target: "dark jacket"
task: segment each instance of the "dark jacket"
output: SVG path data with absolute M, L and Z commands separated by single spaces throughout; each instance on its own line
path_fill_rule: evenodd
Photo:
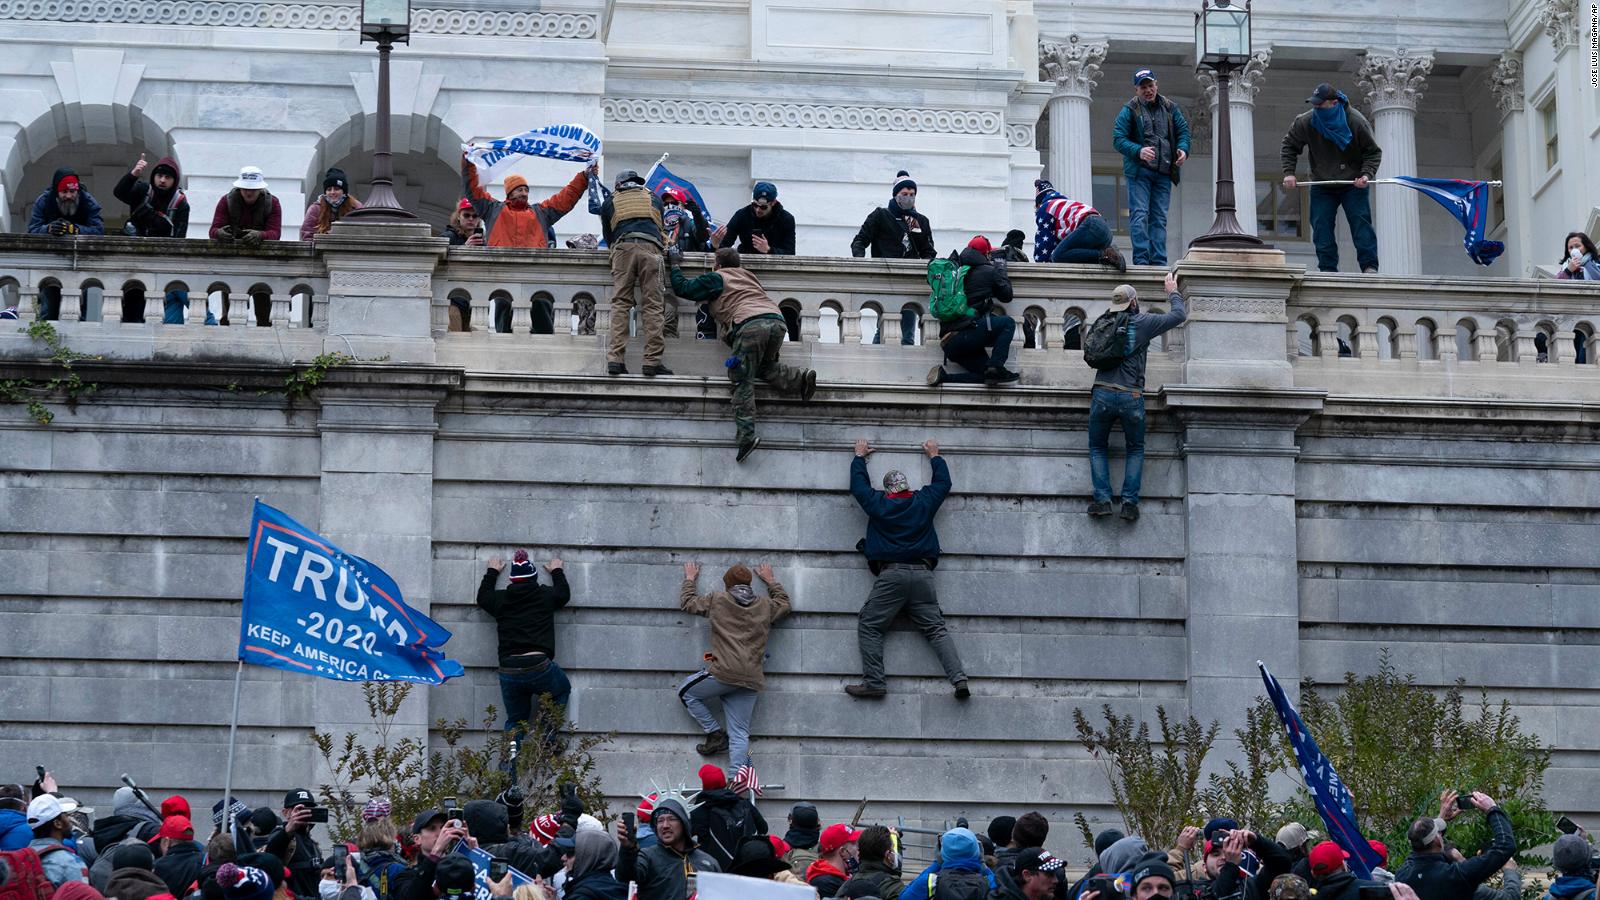
M 720 866 L 706 853 L 691 846 L 686 853 L 681 853 L 659 842 L 649 848 L 622 847 L 614 874 L 618 881 L 624 883 L 632 881 L 638 884 L 636 900 L 686 900 L 688 889 L 687 870 L 695 872 L 722 872 Z M 668 799 L 658 804 L 657 811 L 665 810 L 678 817 L 688 829 L 691 822 L 690 816 L 676 800 Z
M 400 873 L 393 883 L 389 900 L 438 900 L 433 885 L 435 878 L 437 861 L 424 853 L 418 852 L 415 865 Z
M 31 209 L 28 232 L 34 234 L 47 233 L 48 225 L 63 218 L 76 225 L 80 234 L 103 235 L 104 231 L 100 205 L 80 182 L 78 204 L 72 217 L 63 216 L 58 206 L 55 187 L 63 177 L 76 174 L 72 169 L 64 167 L 54 173 L 49 187 L 36 200 Z
M 1114 385 L 1130 391 L 1143 391 L 1145 386 L 1145 373 L 1149 343 L 1155 338 L 1185 321 L 1186 311 L 1182 296 L 1174 291 L 1168 298 L 1172 309 L 1165 313 L 1149 313 L 1139 312 L 1132 317 L 1135 351 L 1125 357 L 1116 369 L 1097 372 L 1094 381 L 1095 385 Z
M 282 210 L 278 199 L 263 188 L 262 194 L 252 206 L 244 204 L 239 188 L 234 188 L 220 199 L 214 211 L 213 220 L 208 235 L 213 240 L 217 239 L 219 231 L 225 227 L 231 227 L 237 232 L 243 230 L 260 230 L 263 240 L 274 241 L 281 237 Z
M 947 465 L 942 457 L 931 458 L 932 479 L 929 484 L 907 496 L 892 497 L 871 487 L 865 458 L 857 456 L 851 462 L 851 494 L 869 517 L 864 550 L 867 560 L 877 562 L 916 562 L 926 560 L 936 561 L 941 552 L 933 522 L 934 517 L 953 486 Z
M 869 247 L 873 258 L 888 258 L 893 259 L 910 258 L 933 259 L 936 255 L 929 219 L 919 211 L 903 212 L 897 208 L 877 207 L 869 214 L 850 245 L 853 257 L 863 257 Z M 908 232 L 903 222 L 904 216 L 913 216 L 919 225 L 920 232 Z
M 473 800 L 465 804 L 463 820 L 471 836 L 478 840 L 480 848 L 492 856 L 508 860 L 511 866 L 527 874 L 538 873 L 549 863 L 560 858 L 554 849 L 544 847 L 525 834 L 513 836 L 509 833 L 509 817 L 507 808 L 501 803 L 490 800 Z
M 314 898 L 319 896 L 319 884 L 324 863 L 319 846 L 309 832 L 287 832 L 281 826 L 269 836 L 263 851 L 283 860 L 289 871 L 288 886 L 295 895 Z
M 1361 887 L 1379 886 L 1376 882 L 1362 881 L 1347 869 L 1320 880 L 1315 880 L 1311 882 L 1316 891 L 1317 900 L 1359 900 Z
M 877 895 L 884 900 L 894 900 L 899 897 L 905 886 L 900 874 L 890 870 L 880 861 L 862 861 L 859 868 L 841 887 L 837 893 L 841 893 L 852 884 L 870 882 L 875 886 Z
M 846 880 L 846 875 L 827 861 L 819 859 L 809 867 L 805 875 L 806 882 L 817 891 L 819 896 L 823 898 L 829 898 L 836 897 Z
M 534 579 L 511 583 L 504 591 L 494 589 L 499 572 L 490 568 L 484 575 L 476 598 L 477 605 L 497 620 L 498 652 L 501 659 L 536 651 L 544 653 L 553 660 L 555 656 L 554 612 L 566 606 L 570 599 L 570 591 L 563 569 L 558 569 L 551 573 L 553 583 L 549 586 L 541 585 Z
M 1256 853 L 1261 862 L 1258 872 L 1253 878 L 1236 864 L 1229 862 L 1224 863 L 1216 879 L 1208 883 L 1203 896 L 1206 900 L 1264 900 L 1270 896 L 1270 889 L 1273 879 L 1290 871 L 1292 859 L 1284 848 L 1271 838 L 1257 835 L 1249 849 Z
M 171 845 L 166 853 L 154 863 L 154 872 L 167 886 L 175 898 L 183 898 L 188 895 L 190 886 L 195 884 L 204 859 L 204 847 L 196 841 L 181 841 Z
M 1025 896 L 1015 879 L 1015 870 L 1009 866 L 995 869 L 995 877 L 996 885 L 989 895 L 989 900 L 1025 900 Z
M 1516 848 L 1511 821 L 1502 809 L 1495 807 L 1486 814 L 1492 834 L 1491 844 L 1482 853 L 1461 862 L 1453 862 L 1442 853 L 1417 853 L 1410 856 L 1396 874 L 1396 879 L 1410 885 L 1416 892 L 1420 900 L 1470 900 L 1475 888 L 1486 881 L 1510 859 Z
M 691 828 L 697 844 L 725 871 L 730 867 L 740 841 L 746 836 L 768 834 L 768 823 L 748 799 L 728 789 L 724 788 L 699 793 L 700 804 L 691 815 Z
M 771 255 L 796 255 L 796 225 L 794 217 L 783 208 L 780 202 L 774 201 L 767 217 L 757 217 L 752 207 L 747 205 L 735 212 L 727 224 L 720 247 L 730 247 L 737 241 L 737 249 L 741 254 L 756 253 L 751 237 L 752 231 L 761 231 L 768 241 Z
M 1352 180 L 1361 175 L 1376 177 L 1383 153 L 1376 142 L 1371 126 L 1362 114 L 1346 104 L 1347 121 L 1352 132 L 1352 140 L 1343 150 L 1317 130 L 1312 123 L 1315 110 L 1308 110 L 1295 118 L 1283 140 L 1281 150 L 1282 173 L 1286 176 L 1294 176 L 1300 151 L 1308 148 L 1311 180 Z
M 105 894 L 109 900 L 145 900 L 167 892 L 166 884 L 150 870 L 134 867 L 115 869 L 108 881 Z
M 627 890 L 625 885 L 617 880 L 610 872 L 601 870 L 589 873 L 577 881 L 569 880 L 564 883 L 562 895 L 563 900 L 627 900 Z
M 1012 286 L 1005 268 L 995 264 L 989 256 L 969 247 L 961 250 L 954 258 L 957 265 L 970 267 L 964 278 L 964 291 L 968 304 L 974 311 L 974 316 L 944 325 L 944 333 L 965 328 L 992 312 L 995 304 L 1012 302 L 1013 296 Z
M 1158 94 L 1157 101 L 1166 114 L 1167 134 L 1150 137 L 1143 132 L 1144 111 L 1139 108 L 1144 105 L 1140 98 L 1134 97 L 1120 110 L 1113 129 L 1113 146 L 1124 158 L 1124 176 L 1131 180 L 1140 168 L 1153 168 L 1140 160 L 1139 153 L 1144 146 L 1155 146 L 1158 152 L 1158 162 L 1167 165 L 1173 184 L 1180 182 L 1181 167 L 1176 164 L 1176 152 L 1180 150 L 1187 154 L 1190 148 L 1190 128 L 1180 108 L 1166 97 Z
M 174 174 L 174 186 L 170 193 L 158 195 L 153 186 L 153 181 L 141 181 L 130 172 L 121 178 L 113 191 L 114 197 L 130 206 L 129 224 L 138 237 L 171 237 L 182 238 L 186 236 L 190 213 L 190 206 L 183 191 L 176 186 L 182 175 L 175 159 L 169 156 L 160 158 L 155 167 L 169 167 Z

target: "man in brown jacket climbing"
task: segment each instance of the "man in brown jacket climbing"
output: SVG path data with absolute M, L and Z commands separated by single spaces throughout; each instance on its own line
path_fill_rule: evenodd
M 679 691 L 680 699 L 708 735 L 706 741 L 695 748 L 703 755 L 714 755 L 726 749 L 730 754 L 730 771 L 736 772 L 750 764 L 749 729 L 759 691 L 764 687 L 764 659 L 772 625 L 791 611 L 789 596 L 775 578 L 770 564 L 762 564 L 755 570 L 768 587 L 766 598 L 753 593 L 751 569 L 738 563 L 723 575 L 724 589 L 699 596 L 696 591 L 699 564 L 687 562 L 679 602 L 684 611 L 709 618 L 711 627 L 711 651 L 705 654 L 706 667 L 685 680 Z M 720 724 L 705 702 L 720 697 L 727 726 Z

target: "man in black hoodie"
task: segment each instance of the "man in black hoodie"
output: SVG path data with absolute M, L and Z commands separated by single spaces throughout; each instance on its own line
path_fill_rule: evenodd
M 514 733 L 514 750 L 519 750 L 528 724 L 536 719 L 536 701 L 549 695 L 563 719 L 572 687 L 566 674 L 555 661 L 554 613 L 568 604 L 570 592 L 560 558 L 554 558 L 545 566 L 553 582 L 548 586 L 539 584 L 535 568 L 524 549 L 515 551 L 506 590 L 494 589 L 505 561 L 497 556 L 489 561 L 477 595 L 476 604 L 497 621 L 499 677 L 505 714 L 504 730 Z M 558 732 L 564 721 L 546 722 L 543 737 L 548 751 L 557 751 Z M 514 757 L 503 762 L 515 782 L 517 765 Z
M 129 219 L 124 229 L 124 234 L 142 237 L 185 238 L 191 209 L 184 193 L 178 186 L 181 174 L 176 160 L 170 156 L 162 157 L 151 170 L 150 182 L 138 179 L 148 164 L 142 153 L 140 158 L 129 173 L 123 176 L 113 190 L 113 195 L 130 207 Z M 187 290 L 168 290 L 164 296 L 163 324 L 183 324 L 188 307 Z M 145 317 L 145 291 L 142 287 L 124 291 L 122 321 L 142 323 Z
M 754 185 L 752 203 L 736 211 L 727 223 L 712 236 L 717 248 L 735 246 L 740 254 L 796 255 L 796 223 L 794 217 L 777 200 L 777 188 L 772 182 L 760 181 Z
M 495 857 L 507 859 L 511 866 L 525 873 L 536 874 L 557 860 L 555 850 L 542 846 L 525 833 L 511 835 L 509 831 L 509 810 L 504 804 L 490 800 L 473 800 L 465 804 L 463 820 L 470 836 L 478 840 L 478 848 Z
M 997 385 L 1016 381 L 1021 376 L 1005 368 L 1015 329 L 1015 321 L 996 308 L 996 304 L 1011 302 L 1013 293 L 1004 263 L 997 263 L 991 259 L 992 248 L 987 238 L 979 234 L 955 256 L 956 265 L 968 268 L 963 281 L 966 300 L 973 313 L 964 318 L 942 324 L 941 346 L 946 360 L 954 363 L 964 371 L 949 374 L 941 363 L 930 370 L 927 381 L 930 386 L 952 383 Z

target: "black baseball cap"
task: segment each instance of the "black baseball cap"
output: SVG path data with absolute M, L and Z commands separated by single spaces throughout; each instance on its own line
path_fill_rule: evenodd
M 1320 103 L 1332 100 L 1337 99 L 1338 93 L 1334 87 L 1329 83 L 1324 82 L 1317 85 L 1311 96 L 1307 98 L 1306 103 Z
M 1052 872 L 1060 869 L 1064 866 L 1064 861 L 1055 857 L 1043 848 L 1027 848 L 1017 855 L 1015 867 L 1019 871 L 1025 871 Z
M 441 810 L 435 809 L 429 809 L 420 813 L 415 817 L 411 831 L 412 834 L 418 834 L 436 819 L 445 820 L 445 814 Z
M 447 854 L 436 864 L 434 883 L 439 890 L 441 898 L 466 896 L 474 893 L 476 888 L 476 869 L 466 857 L 456 854 Z
M 283 804 L 283 809 L 292 809 L 302 806 L 316 806 L 313 795 L 306 789 L 296 789 L 288 792 L 285 796 Z

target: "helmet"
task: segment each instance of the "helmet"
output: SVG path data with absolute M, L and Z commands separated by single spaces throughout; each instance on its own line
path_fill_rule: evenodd
M 643 185 L 646 181 L 637 171 L 630 169 L 625 169 L 618 173 L 614 181 L 614 187 L 619 189 L 629 184 L 636 184 Z

